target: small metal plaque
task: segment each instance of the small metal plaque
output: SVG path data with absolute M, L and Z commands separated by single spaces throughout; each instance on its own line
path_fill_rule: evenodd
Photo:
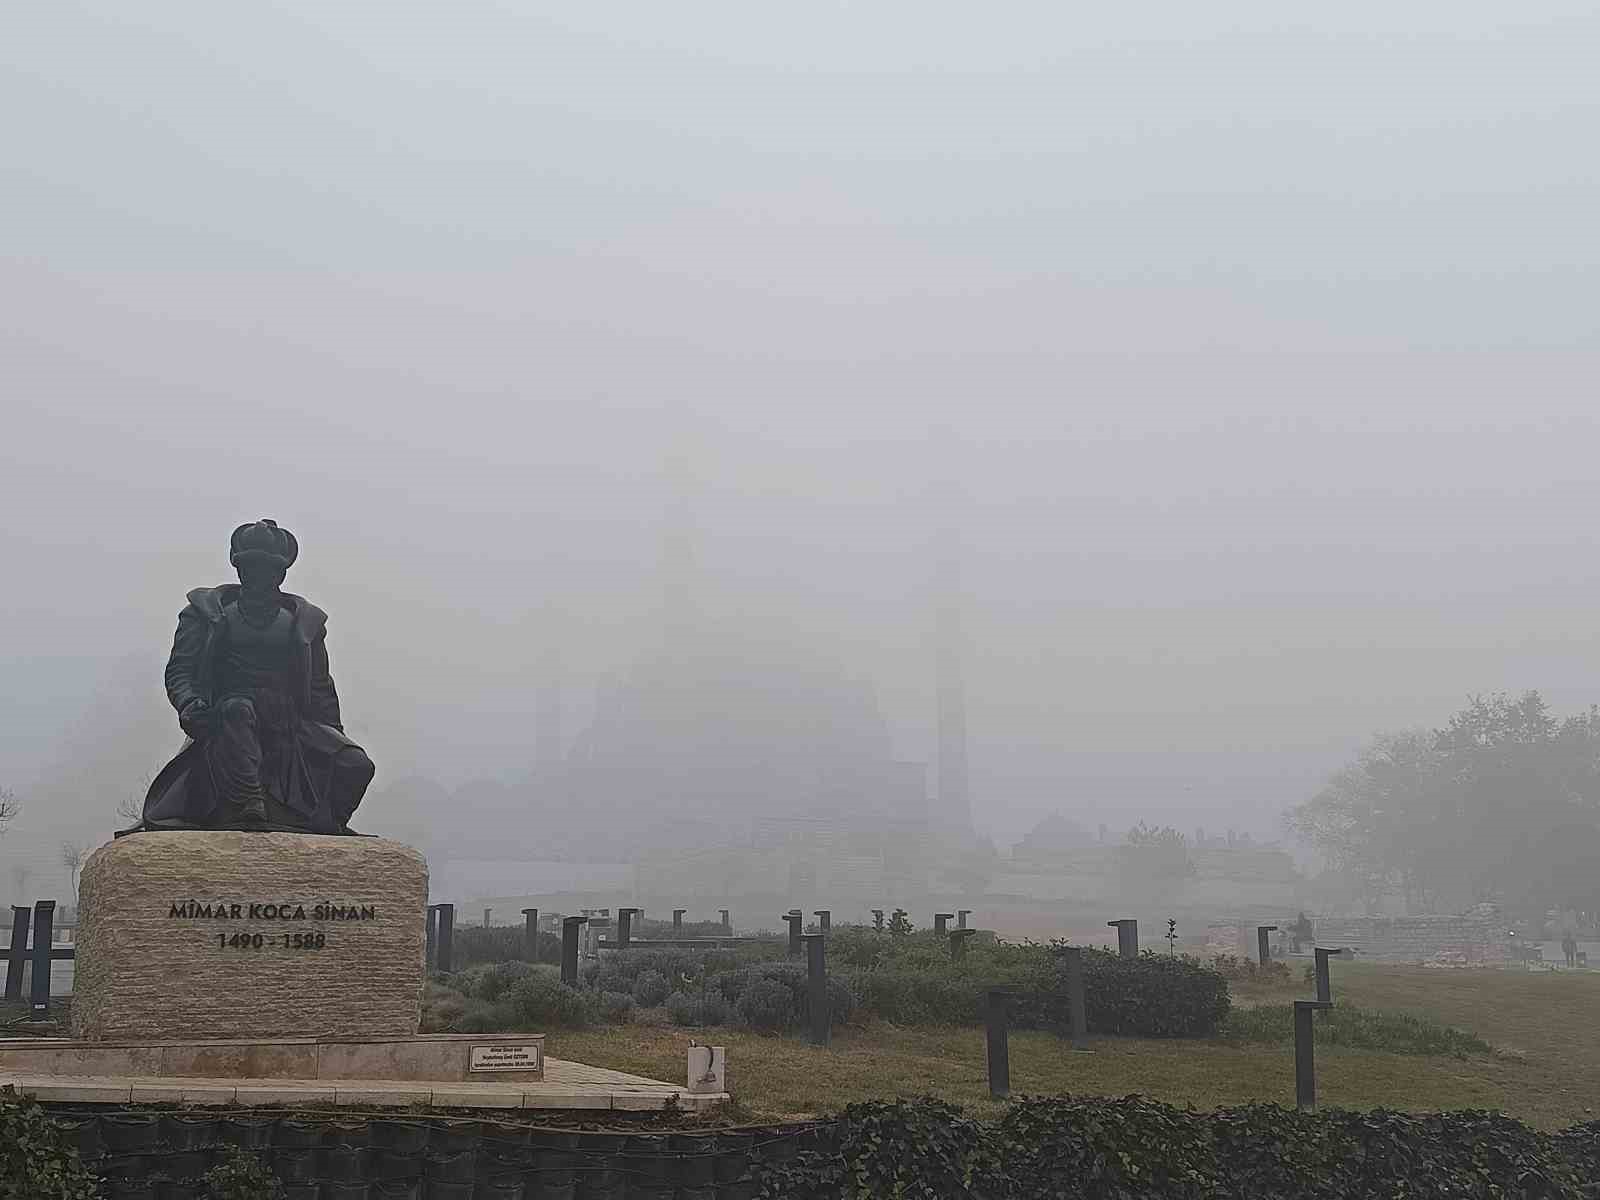
M 541 1068 L 541 1047 L 538 1042 L 528 1043 L 503 1043 L 471 1046 L 469 1054 L 469 1070 L 475 1072 L 512 1071 L 535 1071 Z

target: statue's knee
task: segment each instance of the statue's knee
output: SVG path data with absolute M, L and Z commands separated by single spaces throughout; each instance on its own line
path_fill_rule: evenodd
M 346 783 L 354 789 L 364 789 L 372 780 L 375 774 L 375 765 L 363 750 L 356 748 L 348 748 L 339 752 L 335 757 L 335 767 Z
M 230 697 L 222 701 L 218 711 L 220 719 L 226 723 L 252 725 L 256 724 L 256 713 L 252 701 L 245 697 Z

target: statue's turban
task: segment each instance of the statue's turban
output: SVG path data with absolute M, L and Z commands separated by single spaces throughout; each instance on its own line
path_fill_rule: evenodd
M 268 518 L 251 523 L 243 524 L 234 530 L 230 543 L 230 562 L 235 566 L 248 561 L 269 561 L 285 569 L 293 564 L 298 554 L 298 542 L 292 534 Z

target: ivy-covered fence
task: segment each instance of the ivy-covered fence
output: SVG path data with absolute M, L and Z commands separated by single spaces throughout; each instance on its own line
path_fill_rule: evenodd
M 1009 1105 L 997 1121 L 980 1121 L 937 1099 L 852 1105 L 836 1120 L 767 1127 L 665 1130 L 657 1126 L 567 1128 L 425 1114 L 382 1116 L 242 1110 L 51 1109 L 0 1095 L 0 1200 L 756 1200 L 877 1200 L 882 1196 L 930 1200 L 1391 1200 L 1596 1200 L 1600 1195 L 1600 1121 L 1546 1135 L 1499 1114 L 1469 1111 L 1419 1115 L 1380 1110 L 1304 1113 L 1263 1103 L 1198 1113 L 1138 1097 L 1021 1099 Z

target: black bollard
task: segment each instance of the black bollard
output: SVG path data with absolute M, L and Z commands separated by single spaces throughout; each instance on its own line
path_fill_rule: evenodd
M 1314 1011 L 1327 1009 L 1332 1005 L 1319 1001 L 1295 1000 L 1294 1006 L 1296 1106 L 1303 1111 L 1314 1112 L 1316 1107 L 1312 1015 Z
M 1259 966 L 1264 967 L 1269 966 L 1271 955 L 1268 935 L 1279 928 L 1275 925 L 1261 925 L 1257 927 Z
M 873 909 L 872 912 L 874 919 L 874 927 L 877 932 L 883 932 L 885 923 L 885 914 L 884 910 L 878 909 Z
M 22 981 L 25 966 L 31 911 L 29 907 L 13 905 L 13 921 L 4 996 L 8 1002 L 20 1002 Z
M 807 954 L 807 1000 L 809 1012 L 808 1039 L 812 1045 L 826 1047 L 830 1040 L 831 1015 L 828 993 L 825 954 L 826 937 L 822 934 L 801 935 Z
M 958 928 L 965 929 L 968 927 L 968 918 L 973 910 L 967 909 L 958 909 L 956 915 Z
M 782 918 L 789 926 L 787 952 L 790 957 L 798 957 L 801 951 L 801 946 L 803 915 L 800 910 L 794 909 L 784 914 Z
M 1322 1007 L 1325 1019 L 1328 1010 L 1332 1009 L 1331 980 L 1329 960 L 1336 957 L 1343 959 L 1353 958 L 1353 951 L 1349 948 L 1314 947 L 1316 999 Z
M 976 930 L 958 928 L 948 931 L 950 953 L 953 960 L 958 960 L 965 957 L 967 939 L 976 934 Z
M 453 939 L 454 905 L 449 903 L 438 905 L 436 952 L 436 970 L 447 973 L 453 971 Z
M 1118 945 L 1120 955 L 1125 958 L 1138 958 L 1138 944 L 1137 921 L 1133 919 L 1120 919 L 1107 922 L 1108 926 L 1118 929 Z
M 936 935 L 940 937 L 945 937 L 947 930 L 947 923 L 955 915 L 951 913 L 934 913 L 934 930 Z
M 1071 1042 L 1074 1050 L 1088 1050 L 1086 1034 L 1086 1013 L 1083 966 L 1083 953 L 1081 947 L 1068 947 L 1064 949 L 1065 958 Z
M 617 908 L 616 927 L 616 949 L 627 949 L 631 941 L 632 918 L 640 909 L 628 907 L 629 908 Z
M 48 1014 L 49 1008 L 53 934 L 53 919 L 56 902 L 52 900 L 43 900 L 35 903 L 33 913 L 33 942 L 31 954 L 32 967 L 30 1019 L 44 1019 Z
M 686 912 L 686 909 L 674 909 L 672 912 L 672 920 L 673 928 L 675 933 L 681 933 L 683 922 L 683 918 Z
M 524 938 L 524 950 L 525 960 L 529 962 L 537 962 L 539 908 L 526 908 L 522 910 L 525 917 Z
M 831 924 L 831 910 L 817 910 L 812 914 L 817 918 L 819 931 L 825 934 L 830 932 Z
M 584 916 L 571 916 L 563 918 L 562 927 L 562 944 L 561 977 L 562 983 L 571 986 L 578 986 L 579 938 L 581 929 L 590 919 Z
M 989 1089 L 992 1097 L 998 1099 L 1008 1098 L 1010 1092 L 1008 1034 L 1007 1026 L 1008 1006 L 1012 993 L 1006 989 L 992 988 L 987 991 L 985 1013 Z

